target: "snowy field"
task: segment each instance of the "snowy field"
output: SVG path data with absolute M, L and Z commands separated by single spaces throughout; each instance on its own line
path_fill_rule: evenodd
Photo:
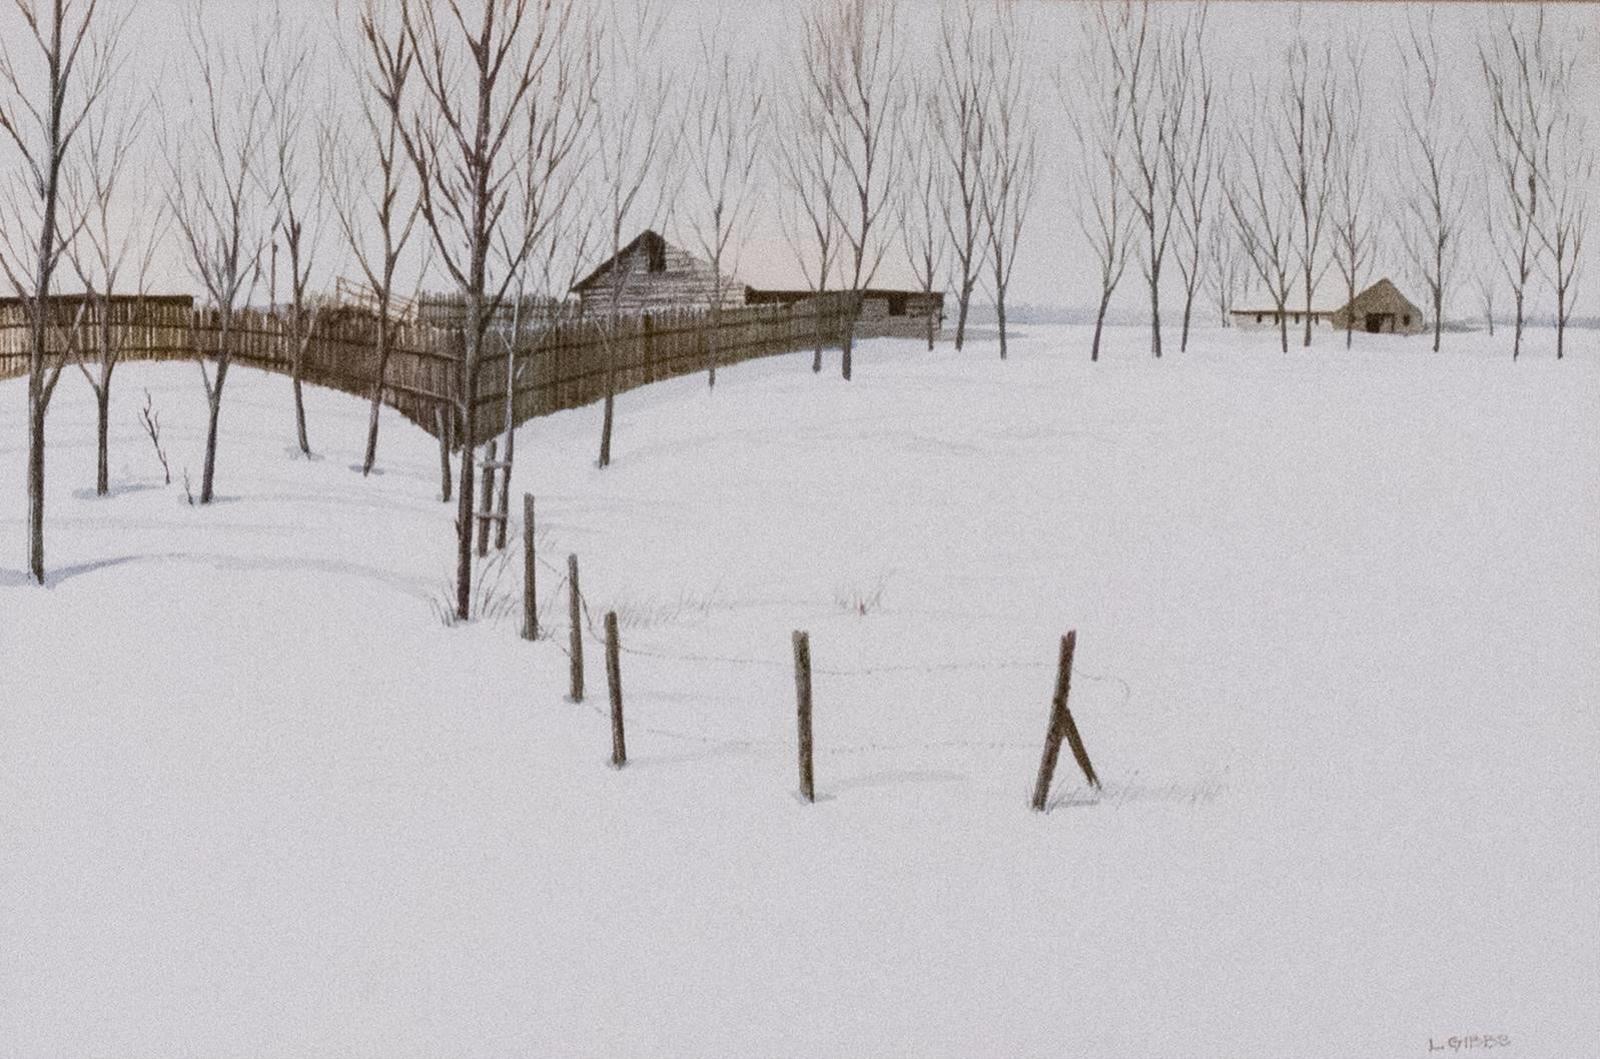
M 0 385 L 0 1056 L 760 1056 L 1405 1057 L 1468 1035 L 1506 1036 L 1515 1059 L 1595 1055 L 1600 1018 L 1600 335 L 1580 332 L 1558 365 L 1544 331 L 1519 365 L 1481 336 L 1446 336 L 1453 353 L 1429 355 L 1425 339 L 1377 338 L 1278 355 L 1273 334 L 1201 333 L 1189 355 L 1151 362 L 1142 330 L 1116 331 L 1104 363 L 1088 365 L 1084 330 L 1033 328 L 1000 364 L 990 341 L 928 355 L 909 342 L 869 343 L 851 385 L 809 373 L 809 352 L 664 384 L 620 397 L 614 467 L 597 472 L 598 409 L 562 413 L 520 431 L 515 489 L 537 494 L 546 641 L 517 639 L 520 557 L 484 565 L 483 621 L 458 629 L 442 623 L 453 548 L 432 439 L 388 413 L 376 477 L 357 475 L 365 404 L 321 389 L 307 394 L 315 462 L 294 458 L 289 381 L 237 368 L 227 384 L 216 505 L 188 506 L 181 471 L 199 481 L 205 405 L 192 365 L 125 365 L 114 383 L 111 498 L 94 498 L 93 398 L 80 377 L 64 377 L 49 420 L 48 590 L 24 582 L 24 381 Z M 576 551 L 592 616 L 620 614 L 630 766 L 610 770 L 603 654 L 588 643 L 588 702 L 566 702 L 564 565 Z M 1027 811 L 1061 633 L 1080 633 L 1072 708 L 1106 789 L 1097 799 L 1064 754 L 1050 814 Z M 809 629 L 816 667 L 817 805 L 797 800 L 790 631 Z M 150 389 L 178 481 L 167 487 L 135 415 Z

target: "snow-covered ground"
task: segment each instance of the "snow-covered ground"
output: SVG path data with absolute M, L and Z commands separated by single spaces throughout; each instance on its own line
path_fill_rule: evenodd
M 514 615 L 446 628 L 453 507 L 439 503 L 435 444 L 396 416 L 386 416 L 378 477 L 357 475 L 364 405 L 324 390 L 308 394 L 314 462 L 294 458 L 288 380 L 236 369 L 225 400 L 216 505 L 189 507 L 180 478 L 200 471 L 204 396 L 192 365 L 125 365 L 115 381 L 112 498 L 93 497 L 93 402 L 81 379 L 64 378 L 49 420 L 48 590 L 24 582 L 22 381 L 0 388 L 0 1056 L 48 1056 L 1424 1056 L 1453 1037 L 1506 1035 L 1514 1057 L 1593 1055 L 1600 1024 L 1600 339 L 1585 331 L 1559 365 L 1542 349 L 1515 366 L 1482 336 L 1452 335 L 1439 357 L 1419 337 L 1277 354 L 1273 335 L 1201 332 L 1191 353 L 1151 362 L 1140 329 L 1114 330 L 1104 363 L 1087 364 L 1084 329 L 1032 328 L 1000 364 L 992 340 L 928 355 L 909 342 L 869 343 L 852 384 L 812 375 L 804 353 L 622 396 L 613 468 L 595 470 L 599 411 L 564 412 L 520 431 L 515 489 L 537 494 L 547 641 L 524 644 Z M 587 703 L 568 703 L 561 574 L 576 551 L 592 615 L 620 614 L 630 766 L 610 770 L 603 656 L 590 639 Z M 1106 790 L 1095 799 L 1064 754 L 1052 813 L 1027 811 L 1061 633 L 1080 632 L 1072 708 Z M 816 668 L 817 805 L 797 800 L 790 631 L 809 629 Z M 515 610 L 522 570 L 518 555 L 484 566 L 484 611 Z M 178 482 L 167 488 L 135 413 L 150 389 Z

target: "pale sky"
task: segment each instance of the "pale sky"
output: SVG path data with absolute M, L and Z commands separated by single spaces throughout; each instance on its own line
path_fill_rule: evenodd
M 1034 99 L 1043 165 L 1010 296 L 1012 301 L 1064 306 L 1087 306 L 1097 295 L 1096 273 L 1075 221 L 1071 134 L 1050 71 L 1073 57 L 1081 5 L 1063 0 L 1020 0 L 1021 15 L 1030 22 Z M 1207 49 L 1227 106 L 1243 110 L 1249 74 L 1269 80 L 1282 69 L 1284 49 L 1298 19 L 1312 44 L 1353 34 L 1368 40 L 1367 96 L 1374 136 L 1385 146 L 1397 136 L 1395 101 L 1399 89 L 1394 37 L 1420 5 L 1392 3 L 1266 3 L 1220 0 L 1212 5 Z M 719 24 L 741 52 L 757 56 L 773 81 L 782 78 L 794 52 L 801 0 L 664 0 L 666 27 L 660 53 L 692 62 L 703 27 Z M 180 14 L 199 0 L 102 0 L 112 6 L 132 4 L 134 37 L 122 96 L 141 100 L 159 91 L 181 112 L 184 79 L 190 75 Z M 1443 4 L 1436 10 L 1451 96 L 1469 133 L 1479 136 L 1487 109 L 1476 54 L 1478 34 L 1487 32 L 1502 10 L 1498 4 Z M 769 175 L 762 180 L 739 260 L 739 278 L 761 285 L 799 285 L 800 280 L 778 226 L 775 202 L 779 184 Z M 344 28 L 333 25 L 331 0 L 283 0 L 287 14 L 314 22 L 323 52 L 309 93 L 328 107 L 349 106 L 352 91 L 331 41 L 335 35 L 354 36 L 347 14 Z M 930 65 L 939 4 L 931 0 L 901 0 L 900 13 L 909 64 Z M 1588 70 L 1600 70 L 1600 5 L 1561 4 L 1549 12 L 1559 33 L 1587 27 Z M 258 4 L 252 0 L 204 0 L 203 12 L 217 30 L 248 34 Z M 169 239 L 158 257 L 159 287 L 171 290 L 196 290 L 176 239 Z M 1392 275 L 1415 301 L 1421 298 L 1407 274 L 1397 239 L 1382 244 L 1374 275 Z M 331 231 L 322 251 L 327 287 L 335 274 L 356 274 Z M 912 285 L 899 244 L 886 257 L 878 285 Z M 1600 75 L 1583 79 L 1581 104 L 1593 117 L 1590 137 L 1600 133 Z M 154 134 L 144 139 L 151 156 L 143 171 L 151 178 L 127 208 L 161 191 Z M 1144 300 L 1132 265 L 1117 302 L 1132 309 Z M 1580 290 L 1579 315 L 1596 312 L 1599 276 Z M 16 50 L 15 13 L 0 17 L 0 31 Z M 0 145 L 0 167 L 14 171 L 18 159 L 9 145 Z M 1458 306 L 1467 310 L 1466 273 L 1479 266 L 1468 256 Z M 1394 188 L 1393 164 L 1385 161 L 1379 188 Z M 688 235 L 669 226 L 668 239 L 687 245 Z M 1163 4 L 1162 13 L 1176 13 L 1177 4 Z

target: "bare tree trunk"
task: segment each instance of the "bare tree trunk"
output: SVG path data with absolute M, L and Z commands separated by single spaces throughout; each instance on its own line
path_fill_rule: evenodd
M 96 388 L 97 414 L 97 467 L 96 494 L 103 497 L 109 495 L 109 469 L 108 448 L 110 388 L 108 378 L 106 384 Z
M 999 354 L 1002 361 L 1007 360 L 1007 345 L 1006 312 L 1003 297 L 996 300 L 997 318 L 1000 336 L 999 343 Z
M 1310 348 L 1312 341 L 1312 291 L 1313 281 L 1311 271 L 1308 265 L 1305 275 L 1305 309 L 1303 343 L 1303 348 Z
M 1180 343 L 1180 353 L 1186 352 L 1190 332 L 1193 302 L 1194 298 L 1193 288 L 1189 288 L 1186 292 L 1183 310 Z
M 29 571 L 35 582 L 42 585 L 45 581 L 43 524 L 44 516 L 45 448 L 45 406 L 43 400 L 30 392 L 28 486 L 29 535 Z
M 297 439 L 299 448 L 302 455 L 309 457 L 311 453 L 308 440 L 302 381 L 297 356 L 292 381 L 296 420 Z
M 1288 351 L 1288 313 L 1280 311 L 1278 314 L 1279 320 L 1280 334 L 1281 352 L 1286 355 Z
M 1514 326 L 1513 362 L 1519 359 L 1524 325 L 1524 298 L 1522 290 L 1518 289 L 1515 293 L 1514 300 L 1515 309 Z
M 1160 359 L 1162 354 L 1160 303 L 1160 271 L 1158 267 L 1153 267 L 1151 271 L 1150 287 L 1151 303 L 1151 346 L 1154 357 Z
M 608 379 L 608 389 L 604 399 L 602 434 L 600 452 L 597 466 L 602 469 L 609 467 L 611 455 L 611 446 L 614 417 L 614 386 Z
M 470 617 L 470 598 L 473 536 L 475 492 L 472 417 L 469 412 L 467 432 L 461 450 L 458 484 L 456 610 L 457 617 L 463 621 Z
M 1558 286 L 1557 342 L 1556 357 L 1560 361 L 1564 356 L 1564 336 L 1567 321 L 1566 304 L 1566 289 Z
M 387 317 L 387 299 L 380 296 L 380 316 L 377 340 L 377 368 L 370 408 L 365 451 L 362 472 L 364 476 L 370 475 L 375 463 L 381 408 L 390 353 L 390 338 Z
M 1107 290 L 1102 293 L 1096 316 L 1095 325 L 1091 349 L 1091 362 L 1098 362 L 1104 322 L 1108 309 L 1110 299 L 1112 295 L 1111 291 Z
M 222 387 L 226 372 L 225 366 L 219 365 L 217 377 L 212 395 L 209 400 L 208 426 L 203 468 L 200 504 L 209 504 L 212 500 L 216 458 Z

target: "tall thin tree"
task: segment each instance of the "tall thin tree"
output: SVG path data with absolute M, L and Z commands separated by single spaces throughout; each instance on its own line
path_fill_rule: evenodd
M 205 365 L 206 350 L 197 349 L 208 406 L 208 421 L 200 499 L 202 505 L 213 501 L 221 406 L 234 350 L 236 314 L 247 305 L 260 277 L 262 255 L 269 241 L 276 188 L 267 175 L 263 149 L 269 129 L 269 104 L 260 88 L 268 60 L 265 50 L 250 52 L 212 36 L 198 7 L 186 19 L 188 51 L 198 78 L 198 93 L 190 93 L 185 124 L 161 121 L 169 210 L 187 252 L 191 271 L 208 299 L 213 318 L 210 372 Z M 257 41 L 268 39 L 258 26 Z
M 23 24 L 17 54 L 10 43 L 0 43 L 0 132 L 19 158 L 21 177 L 11 190 L 9 206 L 0 215 L 0 263 L 23 306 L 28 324 L 28 523 L 28 573 L 37 583 L 44 584 L 45 426 L 48 408 L 67 358 L 60 348 L 58 310 L 53 294 L 58 269 L 84 218 L 62 218 L 64 184 L 73 156 L 74 141 L 111 86 L 116 67 L 114 47 L 127 21 L 105 15 L 98 0 L 11 0 Z
M 843 241 L 843 275 L 851 298 L 841 360 L 841 375 L 847 381 L 851 378 L 853 348 L 865 291 L 873 281 L 892 241 L 894 172 L 904 95 L 902 83 L 903 49 L 897 30 L 897 12 L 894 0 L 821 0 L 802 15 L 802 72 L 810 91 L 806 94 L 813 116 L 826 134 L 827 147 L 839 165 L 832 206 Z
M 457 490 L 455 616 L 461 621 L 470 618 L 476 481 L 473 448 L 480 439 L 477 399 L 491 325 L 516 274 L 533 248 L 533 233 L 524 232 L 511 251 L 494 261 L 496 244 L 520 168 L 522 141 L 518 133 L 532 100 L 566 88 L 560 72 L 568 31 L 576 24 L 575 0 L 484 0 L 470 10 L 465 0 L 400 0 L 400 16 L 410 47 L 417 57 L 416 76 L 421 88 L 402 109 L 401 142 L 416 173 L 420 216 L 433 242 L 437 261 L 460 293 L 460 354 L 454 365 L 453 399 L 462 445 Z

